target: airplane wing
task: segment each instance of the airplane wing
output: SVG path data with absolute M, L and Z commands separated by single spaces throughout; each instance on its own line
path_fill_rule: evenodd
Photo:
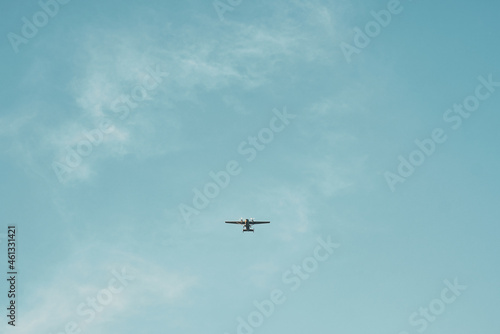
M 270 221 L 252 221 L 254 222 L 250 222 L 250 224 L 261 224 L 270 223 Z
M 236 224 L 245 224 L 240 221 L 225 221 L 225 223 Z

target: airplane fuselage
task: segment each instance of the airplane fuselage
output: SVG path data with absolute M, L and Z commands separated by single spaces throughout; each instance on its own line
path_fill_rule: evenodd
M 243 232 L 253 232 L 255 231 L 251 228 L 250 221 L 249 219 L 245 219 L 244 222 L 244 227 Z

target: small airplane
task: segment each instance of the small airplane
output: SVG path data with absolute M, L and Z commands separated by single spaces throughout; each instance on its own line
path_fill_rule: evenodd
M 251 228 L 252 225 L 257 224 L 263 224 L 270 223 L 270 221 L 254 221 L 254 219 L 253 218 L 249 219 L 244 219 L 242 217 L 240 221 L 225 221 L 225 223 L 233 224 L 237 224 L 244 225 L 243 227 L 243 231 L 241 232 L 254 232 L 254 229 Z

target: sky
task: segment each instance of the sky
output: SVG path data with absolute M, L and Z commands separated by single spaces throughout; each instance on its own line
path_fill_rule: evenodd
M 158 1 L 32 0 L 1 3 L 0 84 L 0 201 L 1 333 L 43 334 L 78 333 L 193 333 L 248 334 L 321 332 L 362 334 L 499 333 L 498 305 L 500 295 L 497 260 L 499 235 L 500 101 L 499 2 L 399 0 Z M 8 297 L 10 287 L 7 263 L 8 225 L 16 227 L 15 298 Z M 254 225 L 255 233 L 241 233 L 241 226 L 223 223 L 244 218 L 272 221 L 266 225 Z M 9 318 L 11 301 L 15 303 L 15 322 Z

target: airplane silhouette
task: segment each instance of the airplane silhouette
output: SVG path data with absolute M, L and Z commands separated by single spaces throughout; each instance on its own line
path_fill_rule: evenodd
M 243 227 L 243 231 L 241 232 L 254 232 L 254 229 L 251 228 L 252 225 L 257 224 L 263 224 L 270 223 L 270 221 L 254 221 L 254 219 L 252 218 L 248 219 L 244 219 L 242 217 L 240 221 L 225 221 L 225 223 L 234 224 L 244 225 Z

